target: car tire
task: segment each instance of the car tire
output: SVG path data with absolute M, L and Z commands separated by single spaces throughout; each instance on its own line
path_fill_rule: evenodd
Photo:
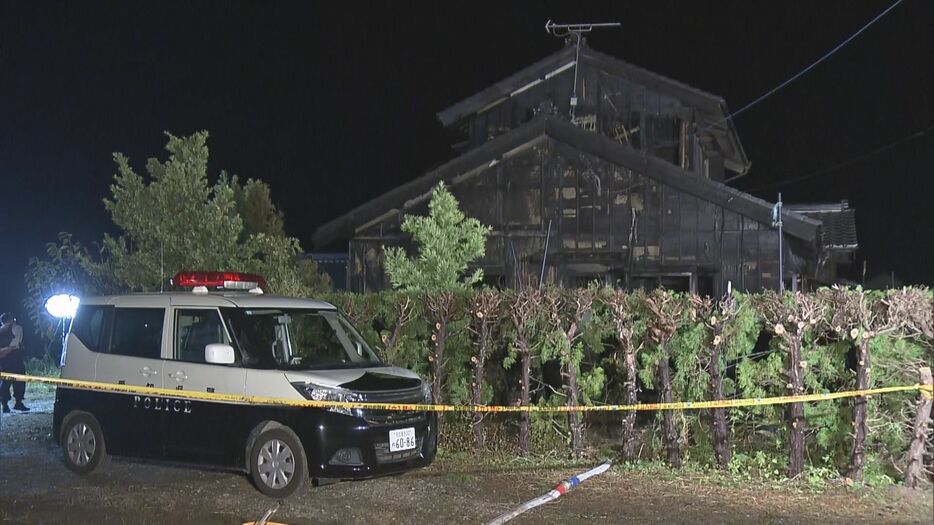
M 82 475 L 88 474 L 97 468 L 107 457 L 105 439 L 99 423 L 92 415 L 85 413 L 78 413 L 66 419 L 62 429 L 61 440 L 65 465 L 69 470 Z
M 267 496 L 278 498 L 288 497 L 304 487 L 307 479 L 307 461 L 302 445 L 296 434 L 286 427 L 277 427 L 261 432 L 254 441 L 250 454 L 250 475 L 253 483 L 260 492 Z

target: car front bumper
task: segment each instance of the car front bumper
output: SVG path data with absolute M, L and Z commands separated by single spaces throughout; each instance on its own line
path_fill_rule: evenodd
M 420 413 L 398 420 L 383 418 L 360 417 L 324 412 L 317 426 L 307 429 L 313 435 L 300 436 L 304 444 L 307 458 L 309 475 L 314 478 L 345 479 L 359 479 L 403 472 L 427 466 L 432 462 L 436 454 L 438 433 L 436 413 Z M 416 448 L 402 451 L 389 451 L 389 431 L 414 427 L 416 440 Z

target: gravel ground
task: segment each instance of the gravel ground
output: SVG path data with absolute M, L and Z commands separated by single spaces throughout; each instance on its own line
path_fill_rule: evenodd
M 87 477 L 76 476 L 64 468 L 60 449 L 51 441 L 51 400 L 32 401 L 32 413 L 4 415 L 0 421 L 0 521 L 20 523 L 204 523 L 237 524 L 258 519 L 277 502 L 259 494 L 242 474 L 114 459 Z M 624 472 L 613 468 L 554 502 L 524 515 L 514 523 L 840 523 L 934 523 L 934 495 L 931 491 L 917 492 L 899 488 L 875 490 L 837 488 L 818 494 L 793 490 L 743 486 L 735 482 L 717 483 L 699 474 L 669 475 Z M 311 488 L 281 503 L 272 520 L 287 523 L 482 523 L 551 488 L 555 482 L 586 469 L 543 468 L 478 461 L 473 458 L 442 458 L 429 468 L 397 476 Z

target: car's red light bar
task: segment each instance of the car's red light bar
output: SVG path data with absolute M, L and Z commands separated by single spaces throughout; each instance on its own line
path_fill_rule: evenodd
M 171 280 L 172 285 L 182 287 L 199 287 L 250 290 L 255 288 L 266 289 L 267 283 L 263 277 L 255 274 L 235 272 L 214 272 L 190 271 L 177 273 Z

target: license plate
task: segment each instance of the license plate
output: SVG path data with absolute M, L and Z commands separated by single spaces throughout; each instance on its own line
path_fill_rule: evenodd
M 409 450 L 416 447 L 416 440 L 414 426 L 409 428 L 406 428 L 389 431 L 389 444 L 390 452 Z

